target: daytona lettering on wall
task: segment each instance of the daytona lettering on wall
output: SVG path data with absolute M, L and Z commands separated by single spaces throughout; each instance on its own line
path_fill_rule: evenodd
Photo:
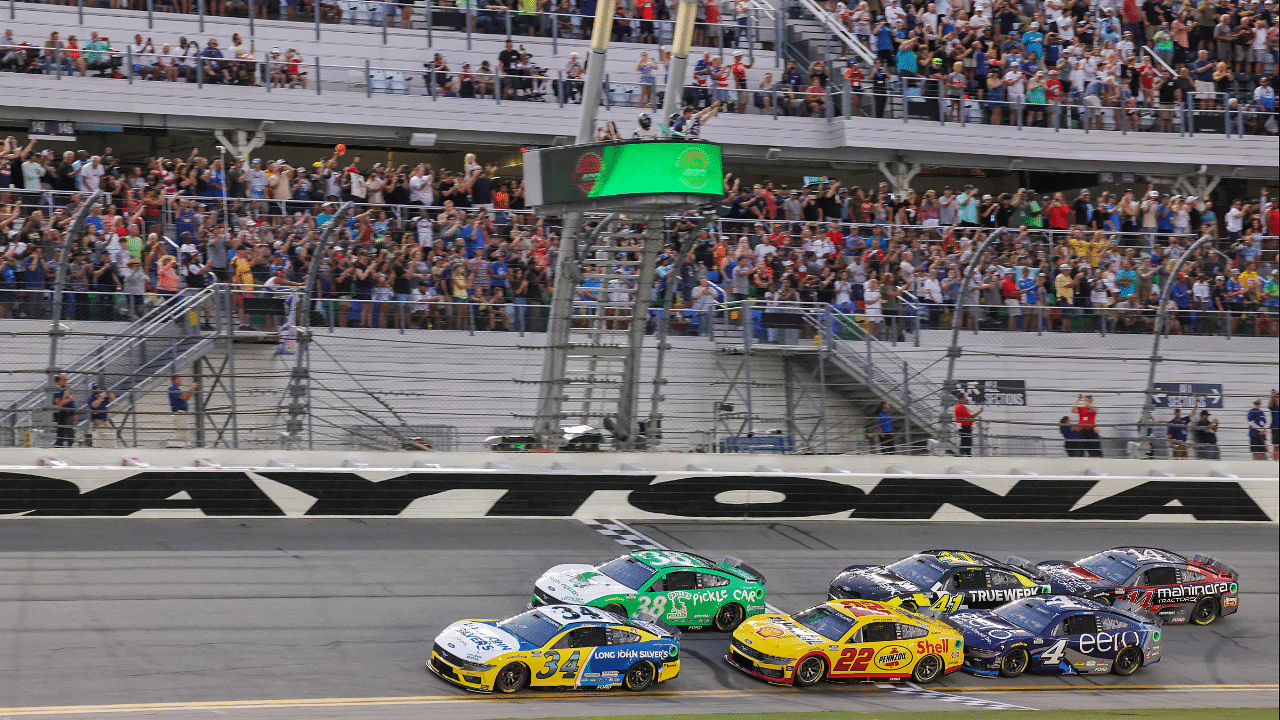
M 1106 478 L 1028 478 L 1017 481 L 1007 492 L 997 493 L 980 486 L 981 478 L 853 475 L 795 476 L 776 474 L 744 475 L 501 473 L 410 471 L 376 482 L 347 471 L 207 471 L 150 469 L 141 471 L 78 471 L 86 476 L 79 480 L 66 471 L 0 472 L 0 515 L 122 517 L 144 510 L 187 516 L 193 510 L 220 517 L 251 516 L 573 517 L 577 512 L 600 512 L 599 504 L 586 505 L 596 492 L 609 491 L 619 517 L 802 518 L 846 514 L 848 518 L 923 519 L 946 516 L 945 505 L 985 519 L 1088 520 L 1138 520 L 1150 515 L 1217 521 L 1275 522 L 1274 482 L 1244 480 L 1154 479 L 1138 483 Z M 754 491 L 755 496 L 779 497 L 778 502 L 722 503 L 717 498 L 728 491 Z M 430 498 L 452 490 L 448 506 L 435 509 Z M 495 501 L 493 490 L 503 491 Z

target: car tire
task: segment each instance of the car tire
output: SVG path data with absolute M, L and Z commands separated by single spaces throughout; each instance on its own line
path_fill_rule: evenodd
M 607 605 L 603 608 L 604 610 L 615 614 L 623 618 L 629 618 L 629 615 L 624 606 L 616 603 L 612 603 Z
M 1015 678 L 1023 674 L 1029 665 L 1029 654 L 1025 647 L 1016 647 L 1005 653 L 1001 660 L 999 672 L 1001 676 L 1008 678 Z
M 941 657 L 935 654 L 931 654 L 923 657 L 918 660 L 913 671 L 912 676 L 913 681 L 922 685 L 932 682 L 943 675 L 944 667 L 944 663 Z
M 1192 610 L 1189 618 L 1192 623 L 1203 626 L 1211 624 L 1219 615 L 1217 601 L 1214 597 L 1204 597 L 1200 599 Z
M 1128 676 L 1133 674 L 1143 665 L 1143 654 L 1140 648 L 1133 646 L 1128 646 L 1120 651 L 1113 662 L 1111 672 L 1117 675 Z
M 717 612 L 713 623 L 716 630 L 720 632 L 732 632 L 742 623 L 745 618 L 745 612 L 742 606 L 735 603 L 729 603 L 724 606 Z
M 623 684 L 626 689 L 633 692 L 643 691 L 653 685 L 656 679 L 656 669 L 650 661 L 640 661 L 630 667 L 625 674 Z
M 807 658 L 797 665 L 793 673 L 793 685 L 797 687 L 810 687 L 823 679 L 827 671 L 826 661 L 820 656 L 815 655 Z
M 913 601 L 908 600 L 902 602 L 900 606 L 903 610 L 910 612 L 916 612 L 918 608 L 917 604 Z
M 523 688 L 529 682 L 529 670 L 523 663 L 513 662 L 503 667 L 495 677 L 494 690 L 500 693 L 507 694 L 513 693 Z

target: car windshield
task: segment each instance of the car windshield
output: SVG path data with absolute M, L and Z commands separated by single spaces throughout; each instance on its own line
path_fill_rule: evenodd
M 853 619 L 827 606 L 823 605 L 800 612 L 790 617 L 796 622 L 834 642 L 839 642 L 851 629 L 854 621 Z
M 538 610 L 534 610 L 509 618 L 498 623 L 498 627 L 513 634 L 537 647 L 542 647 L 554 637 L 561 630 L 561 625 L 549 619 Z
M 597 571 L 619 583 L 635 590 L 639 589 L 655 574 L 655 570 L 644 563 L 629 555 L 625 555 L 595 567 Z
M 1137 568 L 1137 565 L 1113 553 L 1103 552 L 1079 561 L 1077 565 L 1086 569 L 1098 576 L 1117 585 L 1123 585 Z
M 921 588 L 928 589 L 938 582 L 946 571 L 946 567 L 927 556 L 914 556 L 889 565 L 887 569 L 912 582 Z
M 1056 612 L 1049 609 L 1039 603 L 1017 601 L 998 607 L 992 613 L 1002 619 L 1021 628 L 1037 634 L 1042 634 L 1056 616 Z

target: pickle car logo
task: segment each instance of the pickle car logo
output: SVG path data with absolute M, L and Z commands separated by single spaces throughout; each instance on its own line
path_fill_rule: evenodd
M 911 656 L 910 652 L 904 647 L 896 645 L 890 645 L 880 650 L 875 657 L 874 661 L 877 667 L 886 670 L 894 670 L 904 666 L 909 660 Z
M 589 195 L 596 185 L 602 169 L 602 160 L 599 153 L 593 151 L 584 153 L 579 159 L 574 171 L 573 182 L 585 194 Z
M 690 148 L 681 155 L 677 162 L 680 181 L 691 190 L 702 190 L 710 180 L 709 174 L 710 162 L 704 151 L 699 148 Z

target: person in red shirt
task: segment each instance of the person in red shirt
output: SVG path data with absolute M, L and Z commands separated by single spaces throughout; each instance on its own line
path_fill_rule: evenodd
M 1078 396 L 1077 401 L 1073 404 L 1072 409 L 1078 416 L 1079 440 L 1079 448 L 1086 451 L 1088 457 L 1103 457 L 1102 448 L 1099 435 L 1096 430 L 1096 419 L 1097 409 L 1093 402 L 1092 395 L 1083 394 Z
M 654 33 L 655 29 L 654 23 L 655 17 L 655 0 L 637 0 L 636 5 L 637 14 L 640 19 L 640 43 L 651 44 L 655 43 L 655 37 Z
M 736 49 L 733 54 L 733 61 L 729 66 L 729 70 L 732 76 L 737 90 L 736 109 L 739 114 L 744 114 L 749 103 L 749 95 L 747 79 L 747 70 L 754 66 L 754 60 L 743 62 L 744 51 Z
M 1045 212 L 1048 219 L 1048 225 L 1049 229 L 1068 230 L 1070 227 L 1070 222 L 1072 213 L 1072 209 L 1065 201 L 1063 194 L 1059 192 L 1055 194 L 1054 198 L 1052 202 Z
M 959 455 L 969 457 L 972 453 L 972 439 L 974 422 L 982 413 L 985 408 L 981 408 L 976 412 L 971 412 L 967 406 L 965 393 L 957 391 L 955 394 L 956 402 L 953 409 L 955 420 L 959 427 Z

